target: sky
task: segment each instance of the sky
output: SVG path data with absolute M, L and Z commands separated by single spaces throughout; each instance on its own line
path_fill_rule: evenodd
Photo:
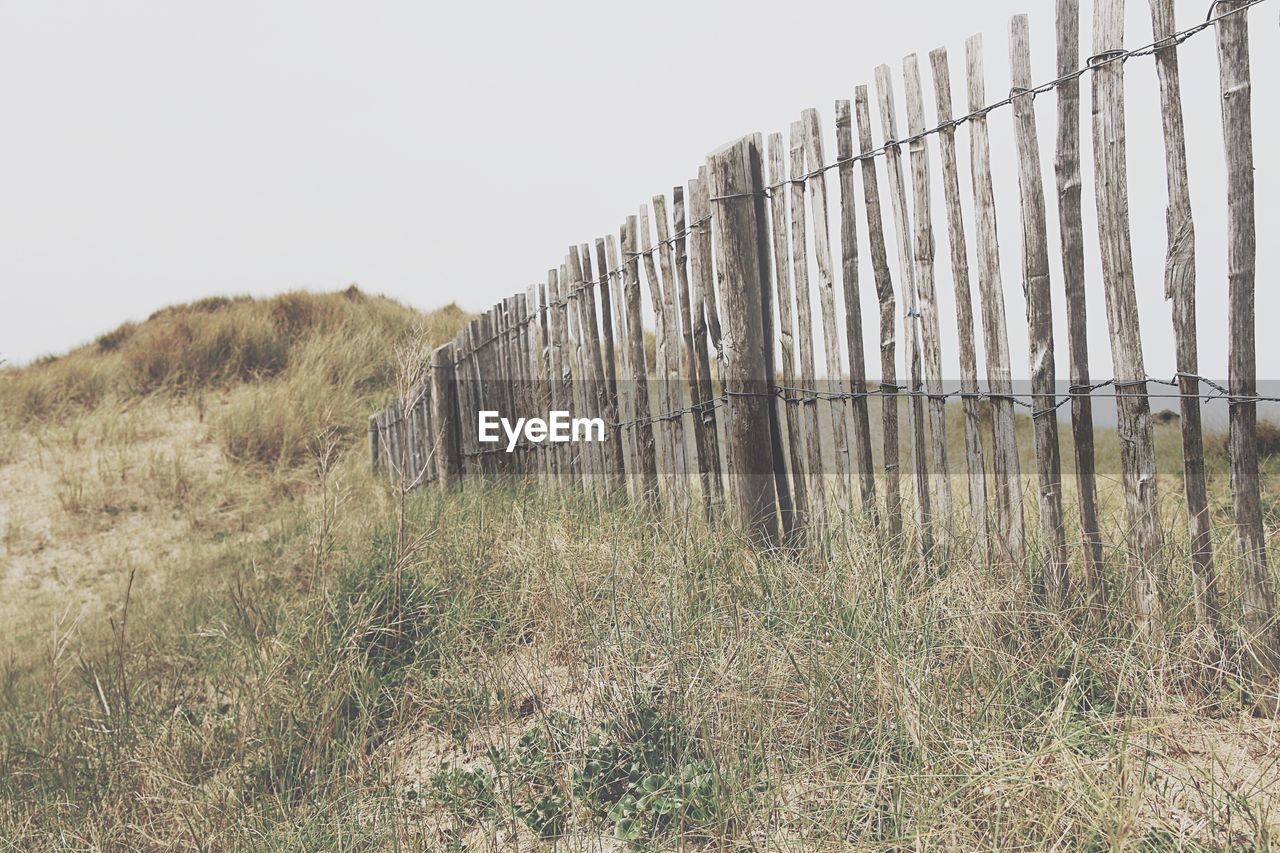
M 917 51 L 929 93 L 928 50 L 948 47 L 956 104 L 963 104 L 964 39 L 984 33 L 989 101 L 1008 92 L 1007 33 L 1011 14 L 1030 13 L 1034 78 L 1054 77 L 1053 4 L 1047 0 L 916 0 L 910 4 L 717 2 L 445 4 L 413 2 L 182 2 L 0 1 L 0 357 L 14 364 L 67 349 L 166 305 L 210 295 L 339 289 L 352 283 L 426 310 L 452 301 L 476 311 L 545 277 L 570 246 L 613 232 L 639 205 L 693 176 L 707 153 L 746 133 L 783 131 L 809 106 L 821 112 L 829 158 L 835 151 L 833 102 L 874 81 L 874 66 L 887 62 L 896 82 L 902 123 L 902 57 Z M 1225 180 L 1214 33 L 1206 31 L 1180 48 L 1197 238 L 1202 372 L 1223 377 L 1226 363 Z M 1172 376 L 1174 368 L 1169 304 L 1163 300 L 1165 175 L 1154 62 L 1149 56 L 1126 63 L 1129 170 L 1135 269 L 1148 373 Z M 1258 206 L 1259 376 L 1279 379 L 1280 337 L 1269 332 L 1280 314 L 1275 234 L 1280 232 L 1280 159 L 1264 156 L 1280 142 L 1272 85 L 1280 78 L 1279 0 L 1250 11 Z M 1014 375 L 1028 374 L 1021 282 L 1019 203 L 1010 111 L 989 119 Z M 1081 87 L 1091 354 L 1097 374 L 1111 375 L 1093 211 L 1089 81 Z M 1053 177 L 1055 96 L 1036 99 L 1046 193 L 1059 376 L 1066 377 L 1067 345 Z M 951 284 L 936 139 L 930 141 L 945 375 L 957 376 Z M 1152 41 L 1148 4 L 1129 0 L 1124 43 L 1132 48 Z M 877 328 L 864 222 L 860 221 L 863 311 L 869 341 Z M 1175 0 L 1179 27 L 1204 20 L 1206 2 Z M 969 200 L 967 130 L 958 133 L 962 196 Z M 1082 54 L 1090 54 L 1091 0 L 1082 0 Z M 837 259 L 839 223 L 830 226 Z M 838 211 L 838 185 L 828 185 Z

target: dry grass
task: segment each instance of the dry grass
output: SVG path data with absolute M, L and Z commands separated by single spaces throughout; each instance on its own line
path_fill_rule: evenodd
M 1155 665 L 1129 642 L 1122 611 L 1094 628 L 1065 625 L 1012 594 L 1034 567 L 993 569 L 964 549 L 928 569 L 855 523 L 815 552 L 761 554 L 724 533 L 519 491 L 487 490 L 454 497 L 420 494 L 407 502 L 407 544 L 396 548 L 396 502 L 350 457 L 327 474 L 340 501 L 322 504 L 314 488 L 266 542 L 239 550 L 218 588 L 190 594 L 185 607 L 173 607 L 176 595 L 134 591 L 125 640 L 82 626 L 62 651 L 54 634 L 43 661 L 9 675 L 3 788 L 10 804 L 0 824 L 12 844 L 33 845 L 55 831 L 74 846 L 285 846 L 534 847 L 556 836 L 568 847 L 696 844 L 747 849 L 928 846 L 946 848 L 1266 845 L 1280 822 L 1275 722 L 1246 715 L 1229 668 L 1209 683 L 1188 676 L 1185 621 L 1169 617 L 1170 649 Z M 331 547 L 315 548 L 322 517 Z
M 214 300 L 168 311 L 46 365 L 0 373 L 0 399 L 22 422 L 0 446 L 1 619 L 19 627 L 0 659 L 0 849 L 308 848 L 529 849 L 556 843 L 569 849 L 1103 848 L 1266 848 L 1280 823 L 1276 723 L 1247 714 L 1252 697 L 1231 656 L 1210 665 L 1190 624 L 1186 559 L 1170 547 L 1163 651 L 1134 647 L 1126 617 L 1124 565 L 1107 566 L 1115 606 L 1099 624 L 1064 623 L 1026 600 L 1038 565 L 991 566 L 961 528 L 952 551 L 928 565 L 861 522 L 842 523 L 807 550 L 763 553 L 687 514 L 679 522 L 502 483 L 456 495 L 416 493 L 403 502 L 368 474 L 358 438 L 366 413 L 391 397 L 407 338 L 447 336 L 462 318 L 454 309 L 424 319 L 394 304 L 359 294 L 268 301 Z M 1161 482 L 1170 542 L 1180 541 L 1176 465 Z M 1216 554 L 1232 614 L 1233 549 L 1224 528 Z M 1122 515 L 1111 490 L 1105 494 L 1109 525 Z M 1158 440 L 1176 449 L 1176 429 L 1164 428 Z

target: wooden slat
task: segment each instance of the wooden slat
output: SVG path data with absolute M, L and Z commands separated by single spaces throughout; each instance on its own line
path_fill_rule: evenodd
M 542 410 L 548 413 L 557 407 L 558 391 L 555 371 L 554 344 L 552 331 L 553 323 L 550 301 L 554 299 L 554 287 L 550 286 L 552 277 L 556 274 L 554 270 L 548 270 L 548 281 L 539 285 L 539 308 L 538 315 L 540 351 L 536 355 L 539 363 L 537 373 L 540 379 L 539 397 Z M 545 444 L 543 448 L 544 464 L 546 468 L 548 482 L 558 484 L 561 480 L 561 460 L 555 445 Z
M 885 162 L 889 185 L 890 204 L 896 230 L 901 276 L 906 302 L 904 314 L 910 388 L 912 395 L 910 402 L 913 463 L 917 496 L 915 507 L 916 526 L 922 553 L 928 556 L 933 550 L 933 527 L 930 497 L 930 487 L 925 448 L 926 438 L 919 327 L 911 226 L 906 204 L 905 184 L 897 135 L 896 119 L 890 71 L 886 64 L 876 67 L 876 84 L 885 149 Z
M 631 375 L 626 320 L 626 312 L 623 288 L 623 273 L 619 258 L 617 243 L 613 235 L 608 235 L 605 242 L 607 268 L 610 272 L 608 284 L 614 333 L 617 382 L 615 396 L 615 404 L 619 421 L 628 425 L 634 417 L 632 409 L 634 398 L 630 391 Z M 629 494 L 633 500 L 639 496 L 636 487 L 636 443 L 634 426 L 623 426 L 619 431 L 623 449 L 624 477 Z M 620 235 L 625 234 L 625 224 L 620 230 Z
M 581 278 L 577 284 L 579 315 L 578 321 L 583 347 L 582 353 L 584 373 L 583 379 L 584 417 L 603 417 L 606 400 L 603 361 L 599 337 L 597 313 L 595 309 L 594 282 L 589 246 L 583 243 L 578 251 L 576 260 L 580 264 Z M 597 485 L 598 496 L 603 500 L 612 495 L 613 485 L 610 472 L 613 466 L 612 446 L 608 440 L 601 442 L 592 441 L 584 444 L 592 458 L 592 463 L 599 481 Z
M 691 433 L 694 441 L 699 484 L 704 512 L 709 520 L 714 509 L 714 496 L 710 475 L 716 463 L 714 442 L 708 442 L 706 432 L 698 423 L 698 409 L 706 402 L 702 396 L 702 385 L 698 356 L 695 342 L 693 306 L 691 294 L 688 222 L 686 215 L 685 192 L 683 187 L 677 186 L 672 189 L 674 240 L 674 260 L 677 280 L 682 349 L 681 369 L 688 392 L 689 406 L 696 411 L 681 419 L 686 423 L 685 433 Z
M 854 103 L 862 162 L 863 186 L 872 268 L 879 306 L 879 343 L 881 374 L 880 390 L 882 413 L 882 451 L 885 474 L 885 511 L 889 537 L 896 543 L 903 535 L 899 441 L 899 399 L 896 366 L 896 303 L 884 232 L 876 161 L 870 154 L 874 148 L 867 87 L 859 84 L 856 88 Z
M 1006 316 L 1001 274 L 986 115 L 977 115 L 969 121 L 972 184 L 980 302 L 984 336 L 985 365 L 991 400 L 994 491 L 999 535 L 995 541 L 1001 544 L 1010 563 L 1018 567 L 1025 561 L 1025 543 L 1020 466 L 1017 443 L 1012 381 Z M 978 111 L 986 107 L 982 37 L 974 34 L 966 43 L 966 73 L 969 111 Z
M 1248 29 L 1244 0 L 1226 0 L 1216 5 L 1216 37 L 1221 83 L 1221 99 L 1227 169 L 1227 207 L 1229 314 L 1229 389 L 1234 396 L 1252 396 L 1257 394 L 1255 328 L 1256 240 L 1254 168 Z M 1261 507 L 1256 432 L 1256 402 L 1239 400 L 1230 406 L 1229 449 L 1237 547 L 1245 627 L 1249 631 L 1248 652 L 1263 668 L 1274 674 L 1280 653 L 1274 617 L 1275 595 L 1269 571 Z
M 512 369 L 516 390 L 517 415 L 526 418 L 540 416 L 531 400 L 528 369 L 529 361 L 529 344 L 528 337 L 529 317 L 526 293 L 517 293 L 513 298 L 514 315 L 515 321 L 513 329 L 512 356 L 513 360 Z M 521 473 L 527 476 L 536 472 L 535 446 L 531 443 L 522 441 L 521 448 Z
M 506 373 L 508 390 L 507 395 L 516 418 L 526 418 L 524 391 L 521 387 L 520 358 L 520 296 L 512 295 L 503 300 L 503 310 L 507 317 L 507 329 L 504 373 Z M 513 453 L 508 453 L 516 474 L 524 474 L 530 447 L 522 441 Z
M 493 324 L 492 340 L 489 345 L 493 361 L 493 384 L 494 390 L 493 405 L 502 417 L 511 417 L 514 411 L 511 399 L 511 384 L 508 372 L 508 356 L 507 349 L 510 335 L 508 313 L 508 299 L 503 299 L 492 308 Z M 513 474 L 515 467 L 515 453 L 506 453 L 505 442 L 495 446 L 495 452 L 492 457 L 499 472 L 504 475 Z
M 549 309 L 550 355 L 550 372 L 553 406 L 556 410 L 565 411 L 573 409 L 572 390 L 569 379 L 568 343 L 566 339 L 567 327 L 565 320 L 566 312 L 562 297 L 563 268 L 548 270 L 547 292 Z M 555 457 L 559 483 L 563 488 L 578 483 L 578 472 L 571 444 L 562 443 L 551 445 Z
M 836 317 L 833 260 L 830 246 L 828 205 L 825 166 L 820 117 L 816 109 L 808 108 L 802 114 L 801 121 L 804 127 L 806 167 L 812 172 L 805 182 L 811 204 L 813 244 L 817 276 L 816 286 L 822 316 L 826 380 L 824 387 L 832 393 L 839 394 L 844 392 L 842 359 L 840 355 L 840 326 Z M 835 485 L 834 496 L 838 506 L 845 508 L 850 486 L 849 440 L 846 425 L 848 407 L 844 399 L 835 399 L 826 404 L 831 420 L 834 457 L 831 471 Z
M 464 349 L 466 357 L 464 366 L 468 406 L 463 415 L 463 434 L 466 438 L 466 444 L 471 478 L 477 482 L 484 478 L 484 463 L 479 451 L 476 433 L 476 412 L 479 408 L 480 395 L 479 366 L 475 348 L 480 336 L 480 319 L 478 317 L 469 323 L 464 333 Z
M 1079 80 L 1074 78 L 1063 82 L 1057 89 L 1057 135 L 1055 168 L 1067 314 L 1070 389 L 1081 392 L 1090 384 L 1081 194 Z M 1084 581 L 1087 603 L 1094 617 L 1100 613 L 1106 597 L 1102 573 L 1103 550 L 1098 515 L 1092 400 L 1082 393 L 1076 393 L 1070 403 L 1082 542 L 1084 550 Z M 1079 65 L 1079 0 L 1056 0 L 1057 73 L 1063 77 L 1074 71 Z
M 1160 612 L 1159 563 L 1162 557 L 1162 540 L 1157 499 L 1156 465 L 1133 271 L 1127 188 L 1123 62 L 1111 62 L 1095 66 L 1092 77 L 1095 189 L 1102 260 L 1102 270 L 1117 395 L 1118 421 L 1128 529 L 1128 549 L 1133 572 L 1134 617 L 1139 635 L 1153 646 L 1160 641 Z M 1123 49 L 1123 0 L 1097 0 L 1094 11 L 1094 55 Z
M 690 181 L 689 192 L 690 239 L 689 248 L 692 283 L 694 345 L 697 362 L 699 408 L 695 420 L 695 430 L 701 454 L 705 452 L 709 463 L 708 480 L 710 503 L 709 516 L 723 508 L 723 486 L 720 464 L 720 448 L 717 433 L 718 421 L 714 396 L 713 376 L 710 355 L 710 324 L 708 318 L 715 306 L 706 304 L 708 299 L 714 302 L 713 270 L 709 196 L 704 166 L 699 169 L 699 177 Z
M 787 234 L 786 194 L 775 190 L 770 199 L 772 228 L 774 273 L 779 318 L 778 333 L 781 352 L 781 374 L 783 386 L 790 388 L 796 387 L 795 346 L 793 298 L 790 285 L 791 259 Z M 808 477 L 804 464 L 804 428 L 801 415 L 802 404 L 795 400 L 800 395 L 793 391 L 786 391 L 783 396 L 788 438 L 788 453 L 794 502 L 794 523 L 798 529 L 807 523 L 810 515 Z M 781 132 L 768 136 L 769 185 L 781 187 L 786 183 L 783 156 L 785 146 Z M 822 490 L 818 489 L 814 500 L 822 501 Z M 822 511 L 820 505 L 816 512 L 820 518 Z
M 629 417 L 635 419 L 633 430 L 635 441 L 637 494 L 642 502 L 652 505 L 656 504 L 659 494 L 655 441 L 648 390 L 648 379 L 641 316 L 641 303 L 638 259 L 635 255 L 637 238 L 637 217 L 628 217 L 622 236 L 622 250 L 625 280 L 624 299 L 626 307 L 627 342 L 629 353 L 631 410 Z
M 498 356 L 497 342 L 499 325 L 497 314 L 494 308 L 490 308 L 483 317 L 484 327 L 483 342 L 480 348 L 482 370 L 482 391 L 484 408 L 490 410 L 501 410 L 500 391 L 500 376 L 498 368 Z M 505 472 L 505 458 L 497 452 L 497 444 L 487 446 L 488 451 L 483 458 L 488 462 L 488 473 L 490 477 L 497 477 Z
M 946 48 L 937 48 L 930 53 L 938 125 L 942 128 L 938 135 L 944 197 L 948 227 L 948 238 L 955 304 L 966 456 L 966 470 L 971 523 L 978 542 L 985 551 L 988 547 L 988 531 L 985 453 L 982 442 L 983 409 L 976 395 L 979 390 L 968 252 L 960 193 L 958 161 L 955 138 L 950 72 Z
M 679 412 L 687 407 L 684 399 L 681 364 L 681 337 L 676 294 L 677 285 L 673 268 L 673 247 L 670 241 L 670 230 L 666 198 L 662 194 L 652 198 L 654 218 L 658 242 L 655 251 L 659 259 L 661 274 L 661 302 L 654 305 L 655 313 L 661 310 L 664 335 L 663 360 L 665 371 L 663 378 L 663 395 L 666 413 Z M 687 463 L 687 443 L 684 416 L 668 419 L 669 435 L 672 442 L 671 457 L 674 464 L 673 492 L 681 500 L 681 509 L 686 509 L 690 491 L 687 477 L 690 467 Z
M 733 448 L 729 463 L 735 467 L 733 508 L 733 523 L 763 544 L 776 543 L 779 535 L 768 409 L 773 378 L 766 374 L 761 306 L 767 272 L 761 268 L 762 222 L 758 220 L 757 195 L 764 190 L 756 168 L 761 147 L 759 134 L 741 139 L 709 155 L 707 164 L 710 192 L 717 206 L 712 220 L 715 237 L 716 265 L 724 314 L 725 388 L 729 395 L 728 439 Z
M 589 417 L 593 408 L 592 394 L 593 387 L 586 337 L 588 331 L 583 322 L 584 313 L 583 275 L 577 246 L 570 246 L 566 256 L 568 313 L 568 326 L 573 356 L 572 365 L 573 417 Z M 601 477 L 602 473 L 597 445 L 592 442 L 569 442 L 578 457 L 584 490 L 599 503 L 604 499 Z
M 1180 421 L 1184 466 L 1184 491 L 1188 514 L 1190 558 L 1194 586 L 1193 597 L 1197 623 L 1216 635 L 1219 623 L 1219 607 L 1211 538 L 1202 429 L 1196 319 L 1195 237 L 1190 197 L 1177 46 L 1168 43 L 1156 51 L 1155 60 L 1160 90 L 1162 125 L 1166 158 L 1168 202 L 1167 211 L 1168 246 L 1165 269 L 1165 297 L 1172 302 L 1179 393 L 1185 396 L 1180 400 Z M 1173 0 L 1150 0 L 1154 42 L 1168 39 L 1176 30 Z M 1076 18 L 1078 0 L 1060 0 Z
M 623 455 L 620 436 L 613 425 L 617 421 L 616 392 L 611 389 L 610 380 L 612 352 L 612 334 L 607 309 L 602 317 L 597 315 L 597 290 L 601 299 L 607 299 L 608 289 L 603 238 L 596 240 L 599 275 L 591 274 L 589 246 L 583 243 L 582 250 L 587 276 L 587 286 L 585 290 L 587 315 L 586 320 L 591 332 L 591 351 L 596 404 L 595 414 L 602 418 L 606 425 L 605 441 L 600 444 L 600 452 L 603 468 L 605 494 L 611 497 L 623 490 Z M 607 342 L 602 340 L 602 329 Z
M 615 340 L 613 318 L 613 296 L 611 290 L 611 283 L 615 275 L 614 270 L 617 262 L 609 260 L 605 238 L 596 238 L 595 243 L 596 264 L 598 268 L 598 297 L 602 338 L 602 356 L 605 372 L 606 390 L 612 399 L 615 410 L 617 406 L 617 354 Z
M 470 433 L 474 423 L 471 418 L 468 333 L 469 322 L 457 334 L 454 339 L 455 385 L 457 396 L 459 432 L 459 454 L 461 459 L 463 480 L 475 479 L 475 459 L 471 454 L 471 443 L 474 438 Z
M 648 206 L 641 205 L 638 218 L 639 252 L 643 255 L 645 272 L 654 320 L 655 361 L 654 369 L 658 382 L 656 389 L 657 401 L 656 415 L 664 416 L 675 408 L 669 395 L 668 372 L 668 329 L 666 313 L 663 309 L 663 288 L 655 256 L 663 247 L 653 246 Z M 656 424 L 655 435 L 658 445 L 660 478 L 663 494 L 670 498 L 675 487 L 674 479 L 678 469 L 673 423 L 663 417 Z M 672 508 L 676 505 L 670 500 L 667 507 Z
M 371 415 L 368 420 L 368 448 L 370 460 L 370 467 L 372 471 L 376 472 L 380 469 L 379 448 L 379 439 L 380 439 L 376 415 Z
M 946 436 L 946 413 L 941 361 L 941 335 L 935 284 L 935 252 L 932 221 L 929 156 L 926 138 L 919 136 L 925 129 L 924 102 L 917 55 L 911 54 L 902 61 L 908 133 L 913 139 L 908 148 L 912 176 L 915 272 L 915 280 L 922 343 L 923 363 L 929 420 L 930 458 L 937 498 L 937 514 L 940 519 L 940 536 L 945 540 L 954 521 Z
M 545 381 L 541 373 L 542 357 L 541 325 L 540 321 L 541 311 L 538 286 L 531 284 L 526 290 L 527 327 L 525 331 L 526 345 L 526 370 L 529 412 L 541 417 L 546 417 L 548 409 L 542 395 L 545 388 Z M 547 443 L 532 445 L 531 451 L 533 466 L 540 488 L 545 488 L 549 483 Z
M 401 409 L 405 425 L 406 453 L 407 460 L 406 471 L 406 481 L 410 490 L 416 485 L 422 462 L 422 451 L 421 444 L 422 432 L 419 416 L 420 391 L 417 382 L 408 389 L 405 399 L 401 401 Z
M 807 397 L 818 390 L 813 339 L 812 303 L 809 285 L 805 183 L 801 180 L 806 171 L 805 130 L 802 121 L 792 122 L 790 129 L 790 193 L 792 278 L 795 286 L 800 359 L 797 371 L 798 385 L 806 391 L 791 392 Z M 811 518 L 825 521 L 827 467 L 823 459 L 817 401 L 806 401 L 802 406 L 803 434 L 806 448 L 808 483 L 807 495 Z
M 1041 569 L 1046 600 L 1050 608 L 1062 612 L 1069 606 L 1070 581 L 1068 571 L 1062 501 L 1061 467 L 1056 408 L 1056 379 L 1045 203 L 1033 97 L 1025 94 L 1014 98 L 1013 109 L 1021 204 L 1023 276 L 1029 343 L 1033 430 L 1038 482 L 1041 546 L 1045 553 Z M 1009 50 L 1011 77 L 1015 92 L 1032 88 L 1028 17 L 1016 14 L 1010 21 Z
M 876 482 L 872 450 L 867 393 L 864 340 L 860 299 L 856 213 L 857 209 L 851 103 L 847 100 L 837 100 L 836 105 L 836 128 L 841 204 L 841 236 L 842 278 L 850 393 L 855 395 L 851 401 L 852 421 L 852 451 L 856 461 L 863 512 L 876 519 Z
M 758 266 L 762 278 L 760 290 L 761 342 L 765 374 L 769 382 L 767 389 L 770 404 L 766 408 L 770 446 L 769 459 L 773 473 L 775 498 L 782 525 L 781 534 L 784 540 L 790 540 L 795 530 L 795 514 L 786 462 L 782 422 L 776 397 L 778 369 L 775 348 L 776 335 L 774 321 L 773 289 L 770 279 L 771 268 L 768 209 L 763 138 L 757 133 L 750 148 L 750 164 L 752 179 L 761 189 L 753 196 L 758 233 L 757 238 Z
M 469 433 L 471 441 L 471 452 L 477 481 L 483 481 L 489 474 L 490 454 L 482 452 L 484 448 L 478 441 L 476 434 L 477 412 L 485 407 L 483 372 L 480 346 L 485 336 L 484 317 L 482 313 L 467 328 L 468 374 L 471 407 L 469 421 L 464 423 L 464 428 Z

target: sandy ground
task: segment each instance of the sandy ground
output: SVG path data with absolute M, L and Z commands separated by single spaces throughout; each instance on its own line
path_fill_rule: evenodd
M 134 595 L 161 587 L 173 569 L 224 547 L 228 539 L 247 534 L 243 475 L 237 476 L 209 436 L 201 411 L 192 405 L 146 399 L 121 410 L 103 411 L 5 435 L 0 446 L 0 625 L 7 626 L 10 639 L 19 640 L 48 628 L 55 620 L 65 625 L 107 603 L 122 602 L 131 572 L 135 572 Z

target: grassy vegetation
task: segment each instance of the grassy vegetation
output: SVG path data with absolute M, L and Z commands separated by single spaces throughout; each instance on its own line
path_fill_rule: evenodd
M 221 446 L 232 459 L 285 467 L 300 464 L 325 441 L 350 437 L 375 402 L 384 402 L 395 376 L 397 351 L 411 336 L 439 342 L 452 335 L 465 315 L 454 305 L 424 317 L 387 298 L 368 296 L 353 286 L 340 294 L 290 293 L 267 300 L 217 297 L 163 309 L 141 324 L 128 323 L 61 357 L 47 357 L 24 369 L 0 371 L 0 416 L 10 430 L 34 423 L 58 423 L 87 412 L 155 397 L 186 398 L 203 405 L 213 395 L 227 395 L 225 411 L 218 411 L 212 428 Z
M 1123 565 L 1107 567 L 1117 606 L 1098 623 L 1065 624 L 1028 601 L 1038 566 L 991 566 L 966 531 L 929 566 L 857 519 L 837 526 L 804 550 L 759 551 L 687 511 L 678 520 L 507 483 L 455 494 L 414 493 L 405 504 L 367 473 L 359 428 L 394 387 L 406 340 L 444 338 L 462 319 L 454 308 L 426 317 L 361 293 L 212 302 L 174 309 L 50 363 L 0 374 L 0 400 L 25 426 L 10 450 L 0 443 L 0 475 L 48 492 L 25 521 L 5 502 L 5 556 L 16 564 L 84 536 L 83 567 L 105 562 L 102 536 L 157 540 L 101 576 L 97 607 L 40 609 L 41 629 L 0 652 L 0 849 L 525 849 L 554 843 L 580 849 L 1086 848 L 1267 848 L 1280 823 L 1276 723 L 1249 715 L 1252 697 L 1234 658 L 1211 658 L 1189 624 L 1190 577 L 1174 546 L 1166 573 L 1166 648 L 1158 654 L 1133 645 L 1125 614 Z M 1234 611 L 1232 542 L 1224 525 L 1216 544 L 1228 610 Z M 1176 471 L 1162 481 L 1169 541 L 1180 541 Z M 43 551 L 33 544 L 44 515 L 56 520 Z M 1162 428 L 1161 446 L 1177 447 L 1176 429 Z M 1108 519 L 1123 516 L 1109 493 Z
M 14 846 L 163 847 L 356 846 L 497 847 L 561 837 L 585 845 L 613 841 L 660 846 L 700 840 L 739 846 L 1060 846 L 1268 844 L 1275 824 L 1276 775 L 1271 723 L 1240 716 L 1239 685 L 1226 676 L 1204 684 L 1196 660 L 1177 642 L 1155 667 L 1130 643 L 1121 619 L 1088 631 L 1063 626 L 1013 593 L 1029 570 L 994 571 L 965 550 L 929 571 L 854 525 L 818 553 L 759 554 L 726 534 L 532 494 L 496 489 L 460 496 L 418 495 L 408 504 L 408 540 L 397 545 L 395 509 L 378 485 L 342 471 L 343 502 L 362 509 L 333 519 L 331 542 L 316 543 L 319 506 L 297 506 L 266 542 L 223 555 L 215 567 L 221 583 L 181 600 L 120 600 L 105 628 L 53 632 L 42 660 L 6 668 L 0 717 L 0 833 Z

